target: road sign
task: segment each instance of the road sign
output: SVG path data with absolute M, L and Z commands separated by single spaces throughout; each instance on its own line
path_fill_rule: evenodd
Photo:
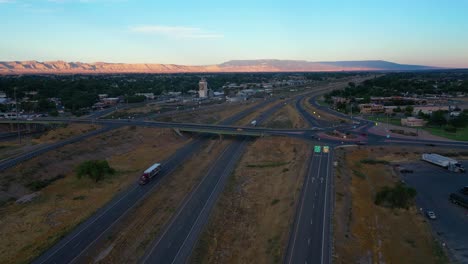
M 329 151 L 329 146 L 324 146 L 323 148 L 323 152 L 326 153 L 330 152 Z
M 314 152 L 319 153 L 321 152 L 321 146 L 314 146 Z

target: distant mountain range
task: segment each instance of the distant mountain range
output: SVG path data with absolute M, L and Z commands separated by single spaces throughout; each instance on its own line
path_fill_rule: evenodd
M 329 72 L 340 71 L 417 71 L 422 70 L 439 69 L 436 67 L 401 64 L 379 60 L 351 61 L 314 62 L 299 60 L 232 60 L 219 64 L 213 65 L 193 66 L 169 64 L 143 64 L 107 63 L 102 62 L 92 63 L 53 61 L 44 62 L 32 61 L 18 61 L 0 62 L 0 74 L 100 74 L 123 73 L 201 73 L 205 72 L 209 73 L 228 72 L 318 72 L 325 71 Z

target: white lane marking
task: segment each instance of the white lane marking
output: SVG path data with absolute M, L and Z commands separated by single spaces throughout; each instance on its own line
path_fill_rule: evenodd
M 324 251 L 325 245 L 324 247 L 325 239 L 325 228 L 326 224 L 325 223 L 327 203 L 327 193 L 328 189 L 327 187 L 327 183 L 329 176 L 330 159 L 330 155 L 329 154 L 327 161 L 327 168 L 325 182 L 325 199 L 323 215 L 323 224 L 322 237 L 321 264 L 325 263 L 324 262 Z
M 309 236 L 308 241 L 308 245 L 310 245 L 311 240 Z
M 184 247 L 186 243 L 197 223 L 202 215 L 203 211 L 205 211 L 209 203 L 212 199 L 212 197 L 220 183 L 222 178 L 222 175 L 221 175 L 215 185 L 206 202 L 194 222 L 182 245 L 180 247 L 172 262 L 172 264 L 174 264 L 176 261 L 181 251 Z M 237 150 L 238 151 L 233 154 L 233 156 L 237 158 L 230 159 L 229 163 L 225 167 L 224 169 L 229 168 L 232 163 L 236 160 L 238 161 L 243 153 L 242 149 L 243 149 L 244 145 L 248 142 L 244 140 L 241 144 Z M 234 168 L 235 164 L 234 166 L 233 164 L 233 170 Z
M 80 234 L 84 231 L 95 222 L 99 219 L 108 211 L 114 208 L 119 202 L 125 198 L 137 188 L 142 188 L 138 185 L 135 185 L 135 187 L 127 192 L 125 195 L 118 200 L 112 205 L 110 206 L 98 216 L 81 230 L 60 247 L 57 249 L 52 253 L 44 260 L 39 264 L 41 264 L 46 262 L 59 251 L 63 248 Z M 76 257 L 70 262 L 72 262 L 79 256 L 93 243 L 112 226 L 124 215 L 125 215 L 127 211 L 128 211 L 135 206 L 131 206 L 133 207 L 128 208 L 122 215 L 113 222 L 110 225 L 106 230 L 100 234 L 98 238 L 97 238 L 93 241 Z M 158 183 L 153 186 L 146 192 L 144 196 L 139 198 L 134 205 L 138 204 L 138 202 L 148 195 L 155 187 L 160 185 L 159 181 Z M 170 162 L 176 158 L 172 156 L 166 161 L 165 162 L 166 164 Z M 174 167 L 171 171 L 167 171 L 165 175 L 169 175 L 178 167 Z M 196 144 L 195 142 L 194 145 Z
M 189 201 L 191 200 L 195 192 L 199 189 L 202 184 L 207 178 L 208 176 L 211 172 L 217 166 L 213 165 L 205 175 L 203 179 L 202 179 L 194 190 L 190 194 L 186 199 L 175 216 L 173 216 L 169 225 L 167 225 L 167 229 L 165 229 L 163 233 L 159 238 L 156 243 L 150 250 L 147 256 L 143 259 L 142 263 L 145 263 L 152 253 L 153 251 L 157 246 L 168 231 L 173 224 L 177 218 L 184 210 Z M 221 158 L 224 154 L 229 148 L 229 146 L 228 145 L 218 157 L 213 164 L 216 164 Z
M 294 252 L 295 243 L 297 238 L 298 229 L 302 213 L 308 186 L 310 177 L 309 176 L 311 172 L 313 166 L 312 166 L 314 159 L 315 156 L 313 152 L 310 160 L 309 167 L 307 173 L 306 183 L 304 187 L 305 189 L 304 194 L 302 198 L 301 205 L 299 209 L 298 221 L 297 221 L 296 225 L 295 230 L 292 247 L 291 248 L 291 253 L 289 257 L 288 263 L 292 263 L 292 259 Z
M 313 222 L 313 221 L 311 218 L 310 223 L 311 226 Z

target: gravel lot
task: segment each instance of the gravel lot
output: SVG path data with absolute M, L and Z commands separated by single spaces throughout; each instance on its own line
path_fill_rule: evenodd
M 437 216 L 437 220 L 430 220 L 434 232 L 439 240 L 446 244 L 454 260 L 460 263 L 468 263 L 468 209 L 462 207 L 451 203 L 448 199 L 449 193 L 456 192 L 463 186 L 468 186 L 468 174 L 450 172 L 444 169 L 428 163 L 421 161 L 404 165 L 405 168 L 414 170 L 414 173 L 404 174 L 401 176 L 405 182 L 416 189 L 418 193 L 416 201 L 418 206 L 422 208 L 424 215 L 427 210 L 434 211 Z M 468 168 L 468 161 L 463 161 L 464 168 Z

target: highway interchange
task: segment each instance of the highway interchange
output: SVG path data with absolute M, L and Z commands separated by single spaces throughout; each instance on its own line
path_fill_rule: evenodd
M 202 147 L 209 134 L 220 134 L 237 135 L 236 140 L 225 148 L 200 182 L 185 198 L 170 221 L 166 224 L 159 236 L 155 238 L 140 261 L 144 263 L 183 263 L 187 261 L 200 235 L 208 221 L 210 214 L 228 179 L 253 136 L 279 135 L 304 139 L 320 147 L 311 149 L 308 159 L 308 167 L 291 231 L 284 263 L 331 263 L 331 219 L 333 199 L 333 179 L 332 175 L 333 165 L 333 148 L 345 143 L 338 140 L 317 138 L 317 133 L 338 128 L 357 135 L 364 133 L 368 134 L 366 141 L 371 145 L 394 144 L 412 144 L 417 145 L 436 144 L 440 146 L 468 148 L 468 143 L 444 141 L 434 141 L 395 139 L 366 133 L 375 123 L 353 118 L 360 125 L 345 124 L 334 128 L 330 123 L 318 118 L 305 110 L 301 103 L 304 101 L 321 110 L 348 119 L 352 119 L 347 116 L 316 104 L 315 97 L 324 91 L 316 91 L 285 100 L 266 100 L 227 119 L 217 125 L 170 123 L 139 120 L 120 120 L 98 119 L 100 115 L 96 114 L 89 118 L 71 120 L 67 119 L 42 120 L 39 122 L 73 122 L 96 123 L 102 125 L 101 129 L 43 147 L 31 152 L 0 162 L 0 171 L 4 170 L 26 160 L 56 148 L 123 126 L 131 125 L 150 127 L 167 127 L 187 131 L 200 133 L 194 140 L 180 149 L 173 155 L 163 162 L 164 168 L 158 177 L 145 186 L 133 185 L 119 194 L 106 205 L 34 261 L 34 263 L 72 263 L 86 261 L 88 249 L 95 244 L 133 208 L 153 191 L 164 177 L 168 177 L 181 163 Z M 310 129 L 293 129 L 285 130 L 256 127 L 240 127 L 233 124 L 270 103 L 275 103 L 256 118 L 259 125 L 287 103 L 292 103 L 308 124 Z M 324 152 L 324 145 L 329 145 L 328 151 Z M 109 114 L 110 110 L 99 114 Z

